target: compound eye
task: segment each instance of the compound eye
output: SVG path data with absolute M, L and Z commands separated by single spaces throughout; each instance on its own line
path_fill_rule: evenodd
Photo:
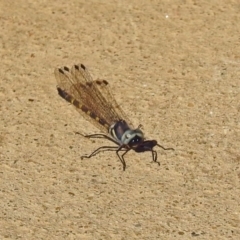
M 142 140 L 142 138 L 138 136 L 135 136 L 129 143 L 129 145 L 132 145 L 130 146 L 135 145 L 141 142 Z

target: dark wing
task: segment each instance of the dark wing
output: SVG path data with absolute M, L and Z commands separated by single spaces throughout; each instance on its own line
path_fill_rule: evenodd
M 86 68 L 82 63 L 78 65 L 74 65 L 71 69 L 64 67 L 55 69 L 55 76 L 57 80 L 58 87 L 69 95 L 71 99 L 71 103 L 75 105 L 80 113 L 85 112 L 84 116 L 96 126 L 106 130 L 106 126 L 108 129 L 112 124 L 121 119 L 127 120 L 123 112 L 118 104 L 111 94 L 108 88 L 108 82 L 104 80 L 98 80 L 94 81 Z

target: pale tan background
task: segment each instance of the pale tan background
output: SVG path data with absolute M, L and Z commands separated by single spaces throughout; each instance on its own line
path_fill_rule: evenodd
M 0 9 L 1 38 L 0 103 L 1 116 L 0 143 L 0 239 L 240 239 L 240 78 L 240 1 L 179 1 L 118 0 L 64 1 L 9 1 L 1 0 Z M 101 140 L 94 142 L 74 134 L 74 132 L 93 133 L 99 131 L 84 119 L 76 110 L 57 95 L 54 67 L 82 62 L 89 68 L 94 78 L 105 78 L 110 82 L 116 98 L 135 125 L 143 124 L 146 137 L 157 140 L 166 147 L 174 147 L 176 152 L 165 152 L 157 147 L 161 167 L 151 162 L 151 153 L 130 153 L 126 156 L 127 168 L 123 173 L 122 166 L 114 152 L 102 153 L 91 159 L 80 160 L 81 156 L 106 143 Z

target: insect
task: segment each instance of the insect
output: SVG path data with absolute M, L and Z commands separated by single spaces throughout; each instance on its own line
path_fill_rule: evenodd
M 57 81 L 57 86 L 58 94 L 64 99 L 75 106 L 80 113 L 84 116 L 101 130 L 106 132 L 105 134 L 101 133 L 97 134 L 81 135 L 88 138 L 104 138 L 116 144 L 115 146 L 102 146 L 93 151 L 90 155 L 85 155 L 80 158 L 90 158 L 102 151 L 115 151 L 122 164 L 124 172 L 126 168 L 126 163 L 124 157 L 129 150 L 134 150 L 136 152 L 141 152 L 150 151 L 152 154 L 152 160 L 160 165 L 157 161 L 157 152 L 153 148 L 157 146 L 165 150 L 175 150 L 172 148 L 166 148 L 158 144 L 156 140 L 145 140 L 144 135 L 139 126 L 135 130 L 133 126 L 114 98 L 109 88 L 109 83 L 105 80 L 93 80 L 87 69 L 82 63 L 78 65 L 74 65 L 70 70 L 68 67 L 56 68 L 54 73 Z M 119 153 L 123 151 L 122 155 Z

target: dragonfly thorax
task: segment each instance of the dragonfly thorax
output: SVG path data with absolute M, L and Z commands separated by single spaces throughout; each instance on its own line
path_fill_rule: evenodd
M 144 137 L 143 133 L 139 128 L 132 130 L 124 120 L 120 120 L 110 126 L 109 131 L 110 135 L 118 142 L 119 142 L 119 145 L 126 145 L 133 146 L 138 144 L 144 141 Z

